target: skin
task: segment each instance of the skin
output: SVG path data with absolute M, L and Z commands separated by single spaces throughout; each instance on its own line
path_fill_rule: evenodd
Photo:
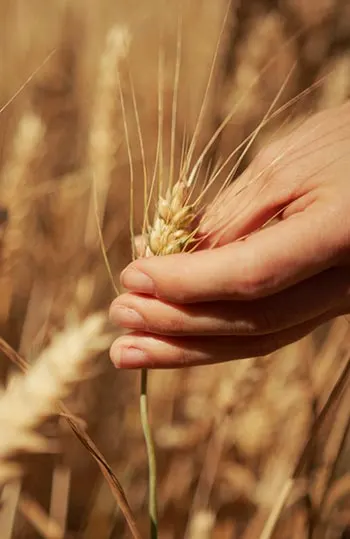
M 128 292 L 119 296 L 111 305 L 110 316 L 113 323 L 132 331 L 114 341 L 110 351 L 112 362 L 119 368 L 174 368 L 213 363 L 268 354 L 301 338 L 326 321 L 350 312 L 350 104 L 317 114 L 292 133 L 263 150 L 244 173 L 205 214 L 200 231 L 205 240 L 200 249 L 193 253 L 137 260 L 128 266 L 121 275 L 122 284 Z M 269 226 L 261 227 L 278 214 Z

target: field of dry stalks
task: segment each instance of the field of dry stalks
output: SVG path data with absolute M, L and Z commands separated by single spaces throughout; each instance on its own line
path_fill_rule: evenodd
M 109 328 L 103 317 L 116 293 L 112 284 L 131 257 L 129 188 L 131 159 L 133 164 L 135 229 L 139 231 L 143 217 L 143 173 L 153 169 L 157 150 L 160 92 L 163 113 L 162 136 L 164 159 L 178 169 L 185 140 L 193 137 L 204 97 L 208 96 L 194 150 L 198 155 L 219 125 L 228 118 L 225 127 L 209 150 L 208 163 L 223 160 L 256 128 L 277 96 L 275 109 L 292 102 L 266 125 L 237 164 L 238 173 L 269 138 L 293 126 L 314 111 L 342 103 L 350 97 L 350 3 L 346 0 L 253 0 L 249 1 L 159 0 L 136 1 L 0 0 L 0 327 L 0 372 L 2 387 L 0 397 L 0 539 L 110 539 L 148 536 L 147 495 L 147 462 L 138 409 L 139 373 L 117 372 L 108 362 Z M 203 368 L 150 373 L 149 404 L 158 464 L 159 533 L 160 539 L 345 539 L 350 534 L 350 394 L 349 375 L 350 331 L 347 319 L 342 319 L 272 356 Z M 179 63 L 176 122 L 178 137 L 173 145 L 170 137 L 177 63 Z M 131 510 L 119 488 L 116 477 L 124 489 Z

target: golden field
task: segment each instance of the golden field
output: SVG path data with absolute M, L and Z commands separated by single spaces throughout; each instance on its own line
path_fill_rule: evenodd
M 138 409 L 139 373 L 116 371 L 109 362 L 105 326 L 96 312 L 106 313 L 115 293 L 110 277 L 118 284 L 118 274 L 131 258 L 129 185 L 131 153 L 135 183 L 135 229 L 140 231 L 143 215 L 143 153 L 147 170 L 152 172 L 157 148 L 160 87 L 164 111 L 162 138 L 166 162 L 173 155 L 175 170 L 179 166 L 184 138 L 193 136 L 203 100 L 208 97 L 195 152 L 201 152 L 219 124 L 229 117 L 207 160 L 225 159 L 262 120 L 276 96 L 278 108 L 291 101 L 260 133 L 240 164 L 240 172 L 267 141 L 291 128 L 313 112 L 341 103 L 350 97 L 350 7 L 348 1 L 322 0 L 316 5 L 298 0 L 236 2 L 199 0 L 87 1 L 0 0 L 0 215 L 1 219 L 0 314 L 1 333 L 0 472 L 3 488 L 0 515 L 0 538 L 111 539 L 133 536 L 117 503 L 121 498 L 112 471 L 123 487 L 141 537 L 148 537 L 147 496 L 147 462 Z M 158 463 L 159 533 L 160 539 L 297 539 L 343 539 L 350 525 L 349 328 L 347 319 L 339 319 L 313 335 L 270 356 L 200 368 L 150 372 L 149 405 Z M 171 143 L 171 126 L 177 58 L 181 60 L 176 121 L 178 137 L 174 148 Z M 109 275 L 99 235 L 99 225 L 110 270 Z M 19 370 L 29 366 L 29 372 L 22 377 Z M 164 68 L 159 74 L 160 50 Z

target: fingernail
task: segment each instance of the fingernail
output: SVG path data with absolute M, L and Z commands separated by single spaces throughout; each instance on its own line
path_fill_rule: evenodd
M 139 368 L 143 367 L 145 363 L 147 358 L 147 354 L 143 350 L 130 346 L 131 347 L 120 346 L 113 351 L 113 355 L 112 360 L 115 366 L 119 368 Z
M 136 311 L 123 305 L 114 305 L 112 312 L 113 322 L 124 327 L 132 329 L 141 329 L 145 326 L 143 317 Z
M 132 267 L 129 267 L 124 270 L 121 275 L 121 281 L 123 285 L 126 289 L 141 293 L 148 294 L 154 294 L 155 288 L 153 280 L 148 276 L 142 272 Z

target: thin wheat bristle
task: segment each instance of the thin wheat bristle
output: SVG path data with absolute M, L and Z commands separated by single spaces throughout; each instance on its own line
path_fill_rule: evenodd
M 2 435 L 0 441 L 0 483 L 13 479 L 22 473 L 22 466 L 16 461 L 16 457 L 19 453 L 44 452 L 50 450 L 50 445 L 47 439 L 36 430 L 50 417 L 58 414 L 58 401 L 63 399 L 70 395 L 73 385 L 85 378 L 92 357 L 106 348 L 110 341 L 103 333 L 105 318 L 102 314 L 95 314 L 86 319 L 81 325 L 69 327 L 55 337 L 50 345 L 44 350 L 28 373 L 22 376 L 15 377 L 0 399 L 0 422 Z

